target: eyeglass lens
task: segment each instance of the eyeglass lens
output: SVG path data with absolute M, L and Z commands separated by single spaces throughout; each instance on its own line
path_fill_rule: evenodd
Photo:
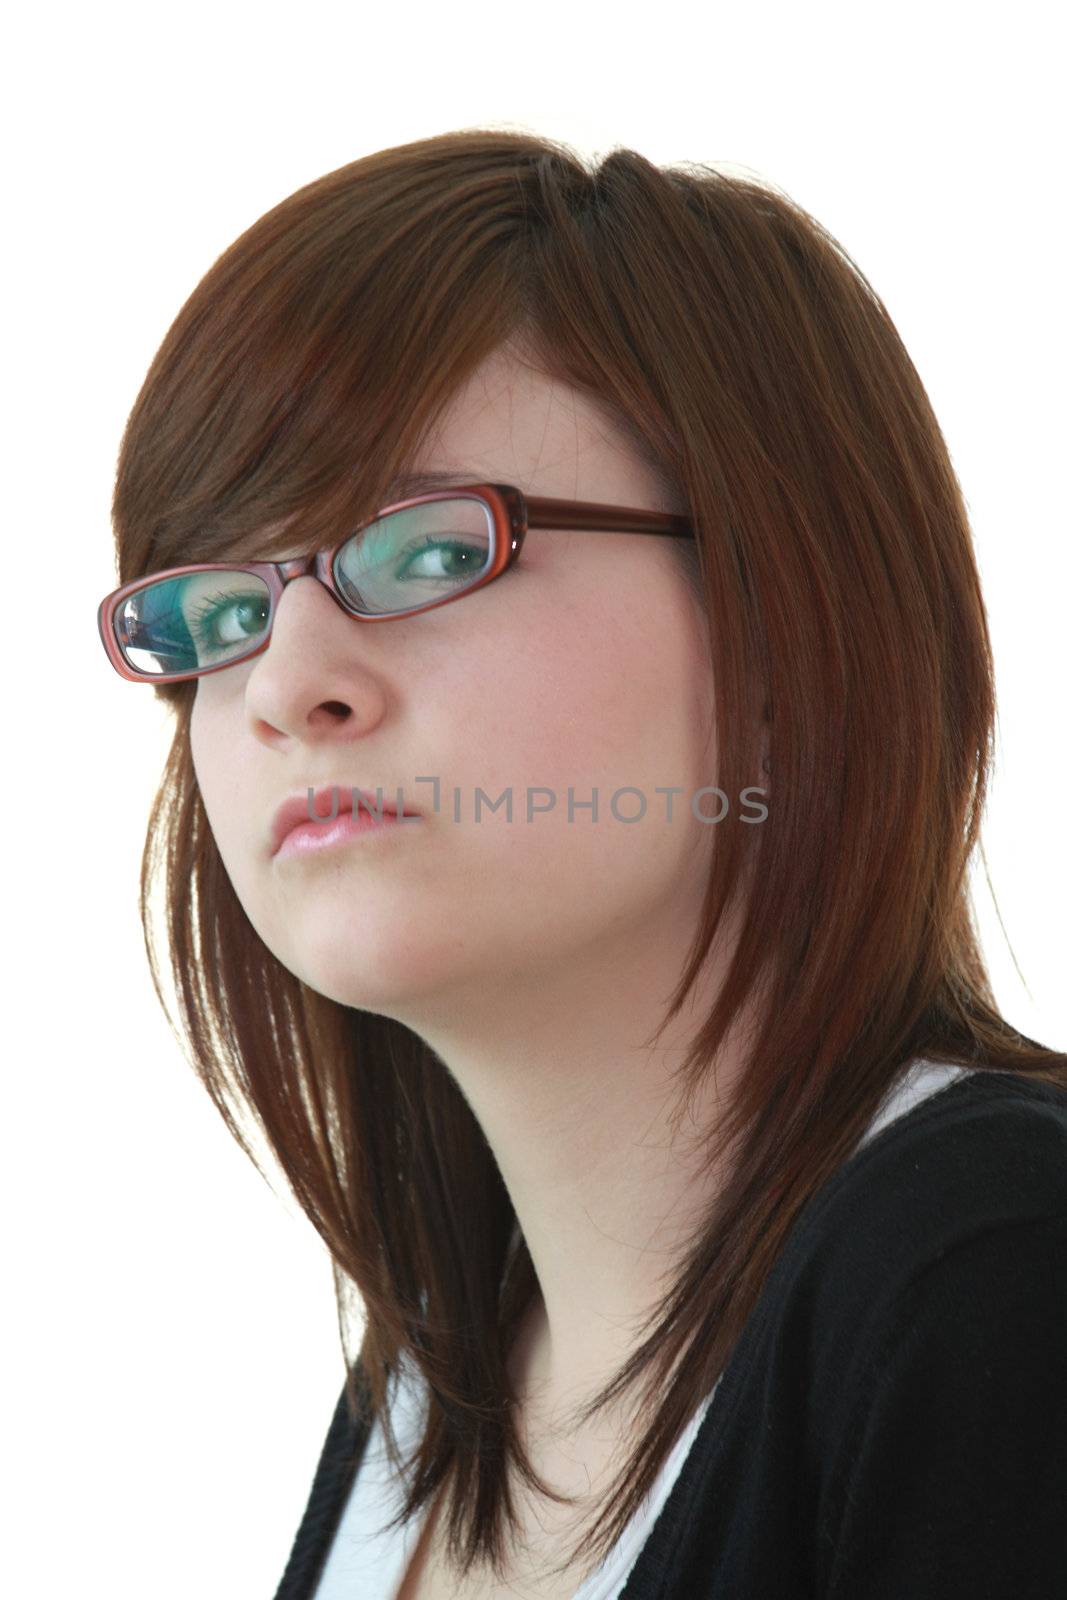
M 492 514 L 486 502 L 468 497 L 448 497 L 389 513 L 364 527 L 341 547 L 334 560 L 334 579 L 344 605 L 357 614 L 396 617 L 472 586 L 493 561 L 495 537 Z M 239 660 L 259 646 L 271 624 L 271 595 L 265 580 L 250 572 L 220 569 L 162 578 L 133 593 L 115 609 L 114 631 L 124 658 L 133 669 L 147 676 L 198 672 Z

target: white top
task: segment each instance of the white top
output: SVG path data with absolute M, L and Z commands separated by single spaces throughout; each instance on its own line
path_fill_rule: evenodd
M 381 1526 L 400 1509 L 400 1485 L 391 1480 L 380 1429 L 376 1423 L 368 1439 L 364 1458 L 353 1484 L 315 1592 L 315 1600 L 396 1600 L 430 1506 L 399 1531 L 383 1532 Z M 719 1386 L 717 1382 L 680 1436 L 636 1514 L 602 1562 L 576 1590 L 572 1600 L 616 1600 L 679 1473 Z M 918 1060 L 891 1091 L 857 1145 L 857 1151 L 886 1125 L 973 1069 Z M 421 1406 L 426 1398 L 419 1375 L 406 1365 L 393 1399 L 394 1428 L 404 1456 L 416 1444 Z

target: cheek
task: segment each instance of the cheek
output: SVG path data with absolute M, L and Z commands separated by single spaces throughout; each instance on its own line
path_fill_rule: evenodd
M 567 785 L 575 787 L 575 800 L 591 798 L 591 785 L 598 786 L 601 812 L 609 805 L 613 788 L 630 786 L 642 790 L 646 817 L 666 813 L 667 796 L 655 794 L 657 786 L 688 785 L 690 792 L 714 780 L 710 680 L 700 637 L 690 613 L 666 606 L 658 626 L 628 608 L 588 606 L 579 613 L 536 631 L 537 647 L 513 651 L 509 680 L 514 693 L 499 692 L 478 714 L 480 745 L 495 752 L 494 768 L 505 750 L 515 768 L 514 781 L 544 784 L 557 792 L 557 809 L 566 810 Z M 627 816 L 641 813 L 641 800 L 635 795 L 620 797 L 617 808 Z M 675 815 L 684 798 L 674 796 Z
M 220 718 L 210 714 L 200 699 L 198 689 L 198 697 L 192 708 L 189 727 L 190 748 L 193 766 L 201 796 L 214 826 L 216 818 L 213 797 L 221 788 L 223 780 L 223 765 L 222 758 L 223 738 Z
M 509 672 L 471 719 L 477 742 L 468 745 L 461 765 L 465 816 L 472 815 L 475 784 L 495 798 L 510 785 L 514 805 L 512 826 L 499 832 L 490 818 L 470 830 L 470 840 L 496 864 L 489 876 L 497 882 L 502 854 L 516 902 L 531 908 L 547 899 L 565 919 L 576 915 L 581 901 L 592 919 L 633 910 L 634 897 L 678 894 L 679 883 L 689 881 L 696 860 L 705 861 L 713 829 L 694 820 L 689 801 L 702 785 L 714 782 L 707 671 L 698 638 L 693 638 L 683 615 L 657 630 L 636 624 L 627 611 L 598 614 L 594 604 L 580 617 L 537 630 L 537 648 L 512 649 Z M 535 814 L 527 821 L 527 789 L 536 791 L 530 797 Z
M 199 791 L 209 814 L 211 810 L 209 799 L 213 786 L 215 770 L 214 742 L 211 737 L 211 722 L 204 714 L 199 697 L 194 701 L 189 724 L 189 740 L 192 763 Z
M 231 718 L 220 708 L 197 698 L 192 709 L 189 730 L 191 756 L 201 798 L 217 848 L 237 891 L 241 894 L 241 855 L 249 855 L 256 842 L 249 836 L 254 808 L 241 795 L 241 768 L 234 752 L 240 747 Z M 267 803 L 264 797 L 259 808 L 263 810 Z

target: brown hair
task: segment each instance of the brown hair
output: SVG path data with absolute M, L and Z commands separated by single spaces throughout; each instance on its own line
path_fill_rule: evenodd
M 696 1093 L 730 1024 L 760 983 L 760 1028 L 735 1094 L 706 1140 L 709 1163 L 730 1149 L 730 1172 L 636 1353 L 581 1415 L 586 1419 L 639 1381 L 657 1404 L 575 1559 L 599 1560 L 633 1514 L 700 1400 L 709 1394 L 802 1207 L 852 1150 L 886 1094 L 915 1055 L 1067 1086 L 1067 1057 L 1017 1033 L 998 1012 L 987 977 L 966 885 L 993 756 L 994 686 L 989 634 L 964 500 L 928 397 L 884 304 L 845 251 L 812 216 L 769 185 L 695 165 L 659 168 L 631 149 L 614 149 L 594 169 L 562 143 L 524 133 L 469 128 L 374 153 L 301 188 L 253 224 L 211 266 L 167 332 L 127 421 L 112 504 L 121 583 L 173 564 L 325 546 L 374 512 L 470 372 L 503 343 L 597 400 L 692 521 L 697 539 L 678 548 L 708 614 L 722 789 L 734 794 L 759 765 L 760 718 L 769 718 L 774 805 L 761 828 L 720 822 L 701 929 L 663 1025 L 678 1012 L 733 897 L 745 889 L 744 917 L 726 982 L 679 1075 L 681 1097 Z M 188 734 L 194 683 L 156 687 L 175 712 L 174 742 L 150 821 L 141 875 L 141 910 L 153 980 L 163 1007 L 148 888 L 162 875 L 171 971 L 194 1066 L 236 1140 L 263 1172 L 239 1119 L 252 1118 L 331 1254 L 351 1407 L 360 1408 L 344 1302 L 354 1284 L 366 1321 L 358 1359 L 395 1469 L 401 1460 L 386 1408 L 386 1384 L 405 1354 L 429 1384 L 429 1408 L 397 1526 L 448 1485 L 448 1557 L 466 1573 L 479 1560 L 501 1573 L 514 1471 L 551 1496 L 523 1453 L 510 1407 L 508 1352 L 537 1283 L 493 1154 L 450 1073 L 411 1029 L 320 996 L 279 963 L 249 923 L 218 855 L 196 784 Z M 297 518 L 300 533 L 262 533 L 267 522 Z

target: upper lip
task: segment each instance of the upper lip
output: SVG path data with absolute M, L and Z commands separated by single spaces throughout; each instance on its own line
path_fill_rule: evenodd
M 377 792 L 372 792 L 357 786 L 341 784 L 331 784 L 316 788 L 309 807 L 308 786 L 286 798 L 275 811 L 271 831 L 271 853 L 275 855 L 288 834 L 296 827 L 312 820 L 310 810 L 324 822 L 330 817 L 336 805 L 336 815 L 353 811 L 352 799 L 354 787 L 365 807 L 376 813 L 380 810 Z M 397 790 L 391 791 L 382 785 L 380 809 L 384 813 L 397 815 Z M 418 814 L 405 795 L 401 801 L 405 816 Z

